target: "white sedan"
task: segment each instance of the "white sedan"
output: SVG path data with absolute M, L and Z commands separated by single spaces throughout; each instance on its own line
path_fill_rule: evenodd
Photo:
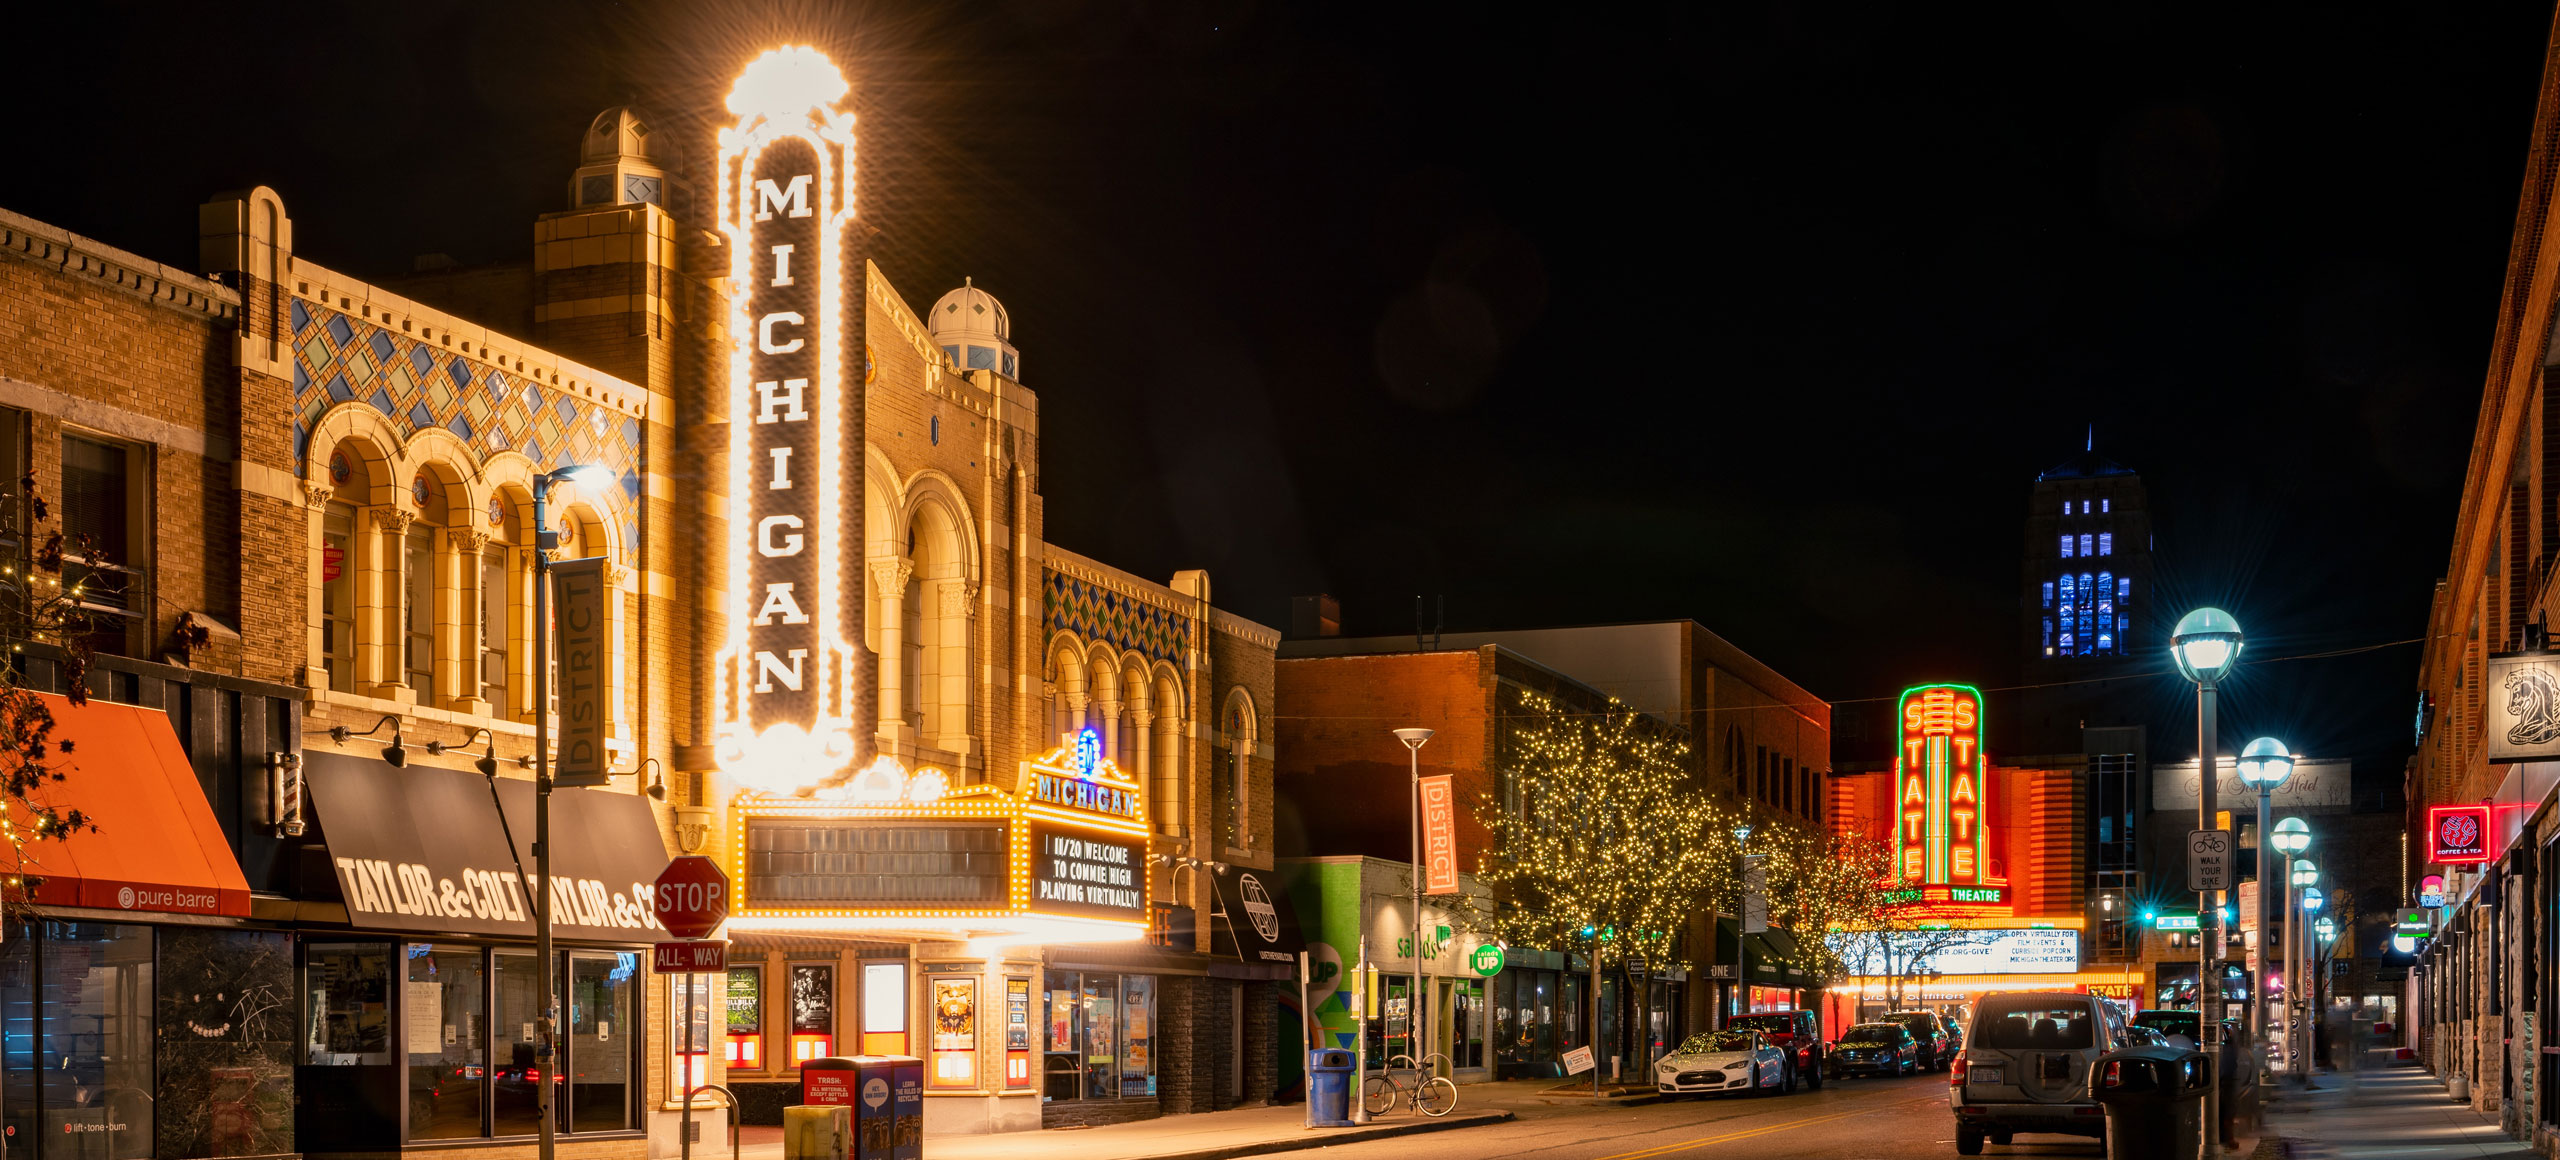
M 1754 1031 L 1732 1030 L 1695 1034 L 1655 1065 L 1658 1091 L 1668 1094 L 1708 1094 L 1739 1091 L 1753 1094 L 1794 1090 L 1794 1075 L 1787 1069 L 1785 1051 Z

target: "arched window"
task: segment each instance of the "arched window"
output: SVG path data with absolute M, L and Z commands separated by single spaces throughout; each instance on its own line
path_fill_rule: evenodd
M 353 504 L 333 499 L 325 504 L 322 517 L 321 551 L 318 568 L 321 579 L 321 661 L 331 691 L 354 693 L 357 687 L 356 557 L 354 551 L 358 515 Z
M 530 615 L 518 552 L 522 539 L 517 529 L 525 506 L 502 493 L 491 497 L 487 514 L 489 533 L 477 563 L 479 611 L 478 628 L 480 694 L 492 716 L 510 720 L 521 719 L 527 707 L 521 704 L 523 685 L 515 678 L 518 666 L 529 664 L 529 652 L 519 649 L 517 642 L 526 636 Z
M 1234 689 L 1228 694 L 1224 735 L 1228 752 L 1222 756 L 1212 798 L 1217 814 L 1215 832 L 1230 848 L 1249 849 L 1253 838 L 1251 831 L 1250 762 L 1256 744 L 1257 724 L 1252 698 L 1243 688 Z
M 1148 772 L 1152 793 L 1150 807 L 1157 833 L 1177 839 L 1189 832 L 1181 759 L 1184 716 L 1179 685 L 1169 671 L 1159 671 L 1154 680 L 1154 692 L 1150 698 L 1153 736 L 1148 741 L 1155 748 Z
M 917 504 L 906 529 L 910 574 L 900 601 L 901 715 L 921 745 L 955 753 L 968 749 L 972 732 L 970 666 L 970 586 L 966 541 L 953 508 L 935 497 Z
M 438 567 L 438 544 L 446 525 L 438 481 L 422 471 L 410 485 L 410 491 L 419 513 L 403 534 L 401 561 L 400 650 L 400 680 L 412 690 L 416 705 L 438 706 L 453 690 L 438 687 L 435 640 Z

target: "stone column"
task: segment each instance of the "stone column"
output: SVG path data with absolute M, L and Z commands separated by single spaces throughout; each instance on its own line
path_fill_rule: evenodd
M 904 604 L 906 587 L 913 574 L 913 560 L 905 556 L 874 557 L 871 561 L 871 578 L 879 595 L 880 616 L 877 733 L 883 744 L 883 752 L 902 752 L 905 748 L 906 724 L 903 712 L 904 668 Z
M 413 699 L 401 661 L 406 629 L 402 614 L 406 531 L 418 513 L 394 504 L 362 508 L 351 546 L 356 557 L 355 608 L 357 691 L 365 695 L 396 700 Z

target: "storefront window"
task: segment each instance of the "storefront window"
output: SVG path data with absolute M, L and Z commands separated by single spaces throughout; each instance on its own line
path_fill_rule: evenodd
M 682 973 L 667 976 L 670 1001 L 667 1006 L 669 1022 L 665 1045 L 675 1065 L 678 1087 L 688 1090 L 709 1084 L 708 1062 L 713 1046 L 711 1015 L 722 978 L 716 974 Z M 680 1098 L 681 1092 L 669 1092 L 669 1098 Z
M 389 1065 L 390 1017 L 388 1003 L 390 944 L 358 944 L 313 944 L 306 955 L 306 1005 L 304 1025 L 308 1036 L 305 1063 L 314 1066 Z
M 486 1099 L 486 980 L 480 947 L 411 943 L 407 949 L 405 1007 L 410 1139 L 480 1138 L 485 1130 L 483 1122 Z
M 726 1062 L 731 1069 L 758 1070 L 765 1066 L 762 1048 L 761 1018 L 762 970 L 758 966 L 730 967 L 726 977 Z
M 1466 1069 L 1480 1069 L 1486 1066 L 1484 1053 L 1485 985 L 1479 980 L 1458 983 L 1454 999 L 1455 1049 L 1452 1053 L 1454 1067 Z
M 496 1010 L 494 1025 L 494 1061 L 493 1126 L 496 1135 L 530 1135 L 539 1131 L 538 1083 L 546 1081 L 537 1055 L 536 1024 L 541 1007 L 536 956 L 529 951 L 501 950 L 494 954 Z
M 805 1060 L 835 1055 L 835 969 L 833 964 L 791 964 L 788 969 L 791 1066 L 795 1067 Z
M 1123 1024 L 1120 1090 L 1124 1098 L 1152 1097 L 1156 1094 L 1154 1042 L 1156 980 L 1153 976 L 1124 976 L 1121 1007 Z
M 578 952 L 570 955 L 569 1025 L 571 1127 L 578 1131 L 607 1131 L 631 1127 L 633 1114 L 632 1045 L 636 1026 L 632 1018 L 641 956 L 635 952 Z
M 33 1026 L 42 1061 L 31 1093 L 13 1083 L 7 1121 L 14 1140 L 25 1140 L 19 1126 L 31 1128 L 43 1154 L 124 1160 L 154 1155 L 153 1072 L 153 941 L 151 928 L 142 925 L 45 922 L 38 951 L 41 1001 L 32 1004 L 31 1019 L 22 1019 L 12 1001 L 11 1026 Z M 32 1105 L 18 1101 L 31 1094 Z
M 1088 974 L 1083 977 L 1081 996 L 1082 1014 L 1081 1021 L 1085 1038 L 1083 1046 L 1083 1099 L 1108 1099 L 1117 1097 L 1119 1070 L 1117 1063 L 1120 1023 L 1118 1016 L 1118 989 L 1116 976 Z
M 1078 1018 L 1076 976 L 1073 972 L 1051 973 L 1045 994 L 1044 1065 L 1044 1100 L 1073 1100 L 1079 1098 L 1081 1063 L 1080 1046 L 1082 1039 Z

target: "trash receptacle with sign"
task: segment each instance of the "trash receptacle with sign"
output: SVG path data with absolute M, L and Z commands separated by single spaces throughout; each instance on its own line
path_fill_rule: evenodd
M 2104 1055 L 2090 1068 L 2089 1095 L 2101 1104 L 2105 1119 L 2106 1155 L 2114 1157 L 2160 1157 L 2166 1160 L 2190 1160 L 2201 1155 L 2205 1137 L 2203 1098 L 2215 1082 L 2212 1062 L 2203 1052 L 2164 1045 L 2125 1048 Z M 1970 1152 L 1980 1151 L 1979 1136 Z M 1968 1151 L 1960 1137 L 1959 1152 Z
M 1308 1061 L 1310 1122 L 1313 1126 L 1328 1127 L 1352 1126 L 1350 1115 L 1350 1089 L 1355 1068 L 1353 1053 L 1337 1049 L 1316 1049 L 1310 1051 Z

